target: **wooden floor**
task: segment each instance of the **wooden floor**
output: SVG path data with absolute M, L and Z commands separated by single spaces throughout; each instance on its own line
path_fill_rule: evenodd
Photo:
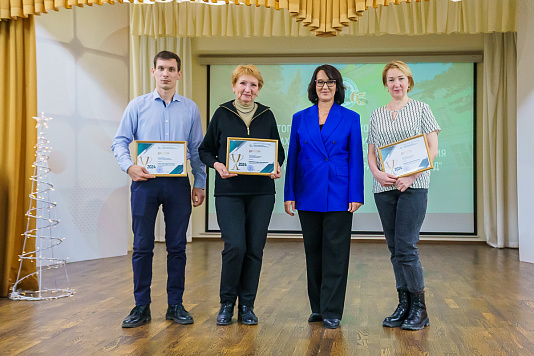
M 396 290 L 385 243 L 353 243 L 345 311 L 341 328 L 334 330 L 324 329 L 321 323 L 307 324 L 310 311 L 307 298 L 304 254 L 302 242 L 269 241 L 266 246 L 258 296 L 255 309 L 260 324 L 256 326 L 244 326 L 235 322 L 227 327 L 215 326 L 218 304 L 221 242 L 217 241 L 193 241 L 188 247 L 185 305 L 195 318 L 194 325 L 181 326 L 165 320 L 166 301 L 165 284 L 166 277 L 164 244 L 156 244 L 151 324 L 133 329 L 121 329 L 120 324 L 133 306 L 130 256 L 68 264 L 69 277 L 76 293 L 73 297 L 40 302 L 0 300 L 0 355 L 330 355 L 534 355 L 534 265 L 518 262 L 518 251 L 510 249 L 499 250 L 483 245 L 420 244 L 420 252 L 426 279 L 427 302 L 430 318 L 430 327 L 414 332 L 383 328 L 380 322 L 396 307 Z

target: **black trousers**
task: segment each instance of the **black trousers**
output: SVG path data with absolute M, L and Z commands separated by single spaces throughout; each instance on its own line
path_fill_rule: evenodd
M 308 288 L 308 294 L 312 312 L 321 314 L 323 318 L 332 319 L 342 319 L 346 290 L 350 250 L 352 218 L 352 213 L 347 211 L 333 212 L 316 212 L 299 210 L 298 213 L 301 224 L 303 235 L 306 257 Z
M 224 246 L 222 253 L 222 263 L 220 293 L 220 303 L 235 302 L 239 298 L 239 305 L 254 306 L 262 264 L 263 251 L 266 241 L 268 227 L 273 209 L 275 199 L 274 195 L 242 195 L 240 196 L 216 196 L 215 201 L 217 217 Z

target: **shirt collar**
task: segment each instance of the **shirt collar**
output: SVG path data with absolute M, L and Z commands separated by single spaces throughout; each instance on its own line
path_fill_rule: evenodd
M 152 93 L 152 97 L 155 101 L 156 100 L 158 99 L 163 100 L 160 96 L 156 88 Z M 179 94 L 175 93 L 173 96 L 172 102 L 173 101 L 181 101 L 181 96 Z

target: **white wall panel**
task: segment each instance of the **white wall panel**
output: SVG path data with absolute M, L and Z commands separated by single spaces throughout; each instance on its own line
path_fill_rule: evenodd
M 53 119 L 49 124 L 48 137 L 53 150 L 50 156 L 49 165 L 52 170 L 51 181 L 55 188 L 53 199 L 57 201 L 56 216 L 61 219 L 57 233 L 66 240 L 57 249 L 57 254 L 72 261 L 95 259 L 126 254 L 131 229 L 129 217 L 129 177 L 119 169 L 110 147 L 124 109 L 129 100 L 128 5 L 104 5 L 52 12 L 36 18 L 38 90 L 38 110 Z

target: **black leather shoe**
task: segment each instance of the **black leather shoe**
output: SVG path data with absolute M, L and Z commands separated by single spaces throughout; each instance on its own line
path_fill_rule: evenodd
M 217 325 L 227 325 L 231 324 L 234 311 L 234 303 L 230 302 L 225 302 L 227 303 L 222 303 L 217 317 Z
M 130 313 L 124 320 L 122 324 L 122 328 L 132 328 L 140 326 L 150 321 L 151 319 L 150 305 L 149 304 L 145 305 L 135 306 Z
M 334 329 L 338 328 L 340 324 L 340 320 L 338 319 L 323 319 L 323 322 L 325 327 L 330 329 Z
M 308 318 L 308 322 L 318 322 L 323 321 L 323 319 L 320 313 L 311 313 L 310 317 Z
M 240 307 L 239 305 L 238 316 L 238 320 L 242 322 L 243 324 L 248 325 L 257 325 L 258 323 L 258 319 L 256 316 L 253 311 L 253 307 L 251 306 L 245 306 L 241 305 Z
M 169 320 L 174 320 L 176 323 L 184 325 L 187 324 L 193 324 L 194 321 L 191 315 L 185 309 L 182 304 L 178 304 L 174 305 L 169 305 L 166 314 L 166 319 Z

